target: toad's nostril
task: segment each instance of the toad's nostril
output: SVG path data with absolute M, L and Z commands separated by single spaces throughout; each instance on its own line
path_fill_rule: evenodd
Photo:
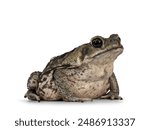
M 114 34 L 110 35 L 110 38 L 116 39 L 120 36 L 117 34 Z
M 118 34 L 113 34 L 111 35 L 110 36 L 110 40 L 111 38 L 113 42 L 113 40 L 118 40 L 120 43 L 121 40 Z

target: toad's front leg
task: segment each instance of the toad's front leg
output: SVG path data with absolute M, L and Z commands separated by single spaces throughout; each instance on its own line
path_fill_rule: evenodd
M 40 102 L 40 97 L 32 90 L 28 90 L 24 96 L 24 98 L 29 98 L 27 99 L 32 100 Z
M 114 73 L 113 73 L 111 77 L 109 79 L 110 87 L 110 91 L 105 95 L 101 96 L 101 99 L 107 99 L 116 100 L 114 99 L 118 100 L 122 100 L 122 97 L 119 96 L 119 87 L 117 81 L 117 80 Z

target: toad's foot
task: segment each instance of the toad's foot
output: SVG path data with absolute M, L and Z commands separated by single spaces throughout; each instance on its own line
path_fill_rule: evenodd
M 67 98 L 62 99 L 67 102 L 82 102 L 89 101 L 93 101 L 93 99 L 89 98 L 82 98 L 73 97 L 69 98 L 65 99 Z
M 100 97 L 100 99 L 105 99 L 118 100 L 123 100 L 123 98 L 121 97 L 116 93 L 111 92 L 105 95 Z
M 29 98 L 27 99 L 32 100 L 40 102 L 40 97 L 31 91 L 29 89 L 26 94 L 25 93 L 24 98 Z

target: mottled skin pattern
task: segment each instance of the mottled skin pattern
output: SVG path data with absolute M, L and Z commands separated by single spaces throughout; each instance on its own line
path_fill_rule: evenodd
M 90 42 L 82 45 L 78 47 L 71 51 L 59 56 L 52 58 L 43 71 L 41 72 L 36 71 L 31 74 L 28 80 L 27 86 L 28 90 L 24 96 L 31 100 L 38 100 L 36 101 L 45 100 L 55 100 L 74 101 L 72 102 L 79 101 L 84 101 L 96 99 L 123 99 L 119 95 L 119 89 L 117 81 L 115 75 L 113 71 L 113 64 L 115 60 L 123 51 L 123 47 L 120 42 L 122 42 L 117 34 L 113 34 L 108 38 L 104 38 L 100 36 L 96 36 L 92 38 Z
M 29 98 L 27 99 L 34 100 L 40 101 L 40 98 L 36 93 L 37 88 L 38 90 L 38 86 L 40 79 L 41 72 L 37 71 L 36 71 L 32 73 L 31 74 L 28 80 L 27 85 L 28 90 L 24 97 L 26 98 L 27 97 Z

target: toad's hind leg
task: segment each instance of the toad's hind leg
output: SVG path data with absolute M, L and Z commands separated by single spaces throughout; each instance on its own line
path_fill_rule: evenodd
M 24 94 L 25 99 L 26 97 L 30 100 L 33 100 L 40 101 L 40 97 L 37 95 L 36 90 L 37 90 L 40 78 L 41 72 L 37 71 L 31 73 L 29 79 L 28 77 L 27 86 L 28 89 L 25 95 Z
M 24 98 L 29 98 L 27 99 L 32 100 L 40 102 L 40 98 L 37 94 L 36 95 L 34 91 L 30 90 L 28 90 L 26 94 L 25 93 Z
M 63 70 L 56 70 L 54 74 L 54 78 L 55 84 L 57 87 L 60 93 L 62 98 L 64 101 L 73 102 L 81 102 L 88 101 L 92 101 L 92 99 L 90 98 L 84 98 L 76 97 L 74 93 L 69 90 L 68 88 L 73 87 L 73 80 L 71 85 L 71 83 L 70 83 L 71 81 L 67 82 L 68 80 L 68 75 L 66 75 L 66 74 L 61 71 Z

